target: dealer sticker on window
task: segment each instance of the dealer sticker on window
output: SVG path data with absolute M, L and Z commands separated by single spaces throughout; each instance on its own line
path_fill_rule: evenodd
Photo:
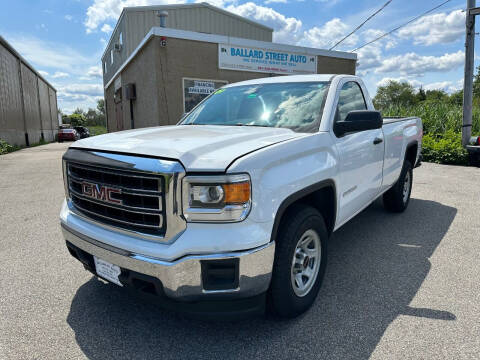
M 120 267 L 116 265 L 110 263 L 102 259 L 98 258 L 94 256 L 94 260 L 97 274 L 103 278 L 107 280 L 120 286 L 123 286 L 121 282 L 119 281 L 118 276 L 120 275 L 121 271 Z

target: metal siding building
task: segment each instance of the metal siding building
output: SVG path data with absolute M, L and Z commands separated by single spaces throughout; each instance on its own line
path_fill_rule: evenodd
M 356 64 L 356 54 L 272 43 L 272 29 L 203 3 L 190 5 L 125 8 L 119 19 L 103 57 L 104 85 L 108 132 L 151 126 L 176 124 L 184 112 L 188 112 L 199 101 L 217 88 L 229 83 L 281 74 L 321 73 L 326 74 L 355 74 Z M 291 61 L 269 61 L 267 66 L 260 65 L 267 62 L 254 59 L 245 67 L 244 51 L 258 51 L 276 56 L 298 57 L 304 59 L 304 63 L 286 70 Z M 160 27 L 157 12 L 168 9 L 167 27 Z M 233 56 L 234 49 L 243 55 L 236 58 L 239 62 L 227 63 L 224 55 Z
M 102 57 L 102 64 L 104 75 L 104 83 L 108 82 L 119 67 L 129 57 L 152 28 L 158 26 L 160 21 L 157 15 L 159 11 L 168 11 L 168 28 L 211 34 L 216 34 L 262 41 L 272 41 L 273 29 L 213 6 L 207 3 L 197 3 L 195 4 L 128 7 L 123 9 L 106 49 Z M 114 49 L 114 44 L 122 43 L 122 47 L 119 51 Z
M 26 60 L 22 58 L 6 40 L 0 37 L 0 139 L 4 140 L 11 144 L 20 145 L 27 145 L 39 142 L 42 138 L 47 141 L 53 141 L 57 132 L 58 124 L 56 91 Z

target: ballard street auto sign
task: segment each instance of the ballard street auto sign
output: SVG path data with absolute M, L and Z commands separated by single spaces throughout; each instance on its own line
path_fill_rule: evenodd
M 219 68 L 232 70 L 284 74 L 311 74 L 317 72 L 317 57 L 312 55 L 281 51 L 273 51 L 268 49 L 264 49 L 245 47 L 239 47 L 223 44 L 219 44 Z

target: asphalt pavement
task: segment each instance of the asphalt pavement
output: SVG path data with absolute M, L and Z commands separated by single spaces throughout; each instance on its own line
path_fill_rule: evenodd
M 233 322 L 215 322 L 196 320 L 163 310 L 156 305 L 118 287 L 98 281 L 68 254 L 60 230 L 58 216 L 64 193 L 60 158 L 68 145 L 55 143 L 0 156 L 0 359 L 255 359 L 368 359 L 480 359 L 480 169 L 429 164 L 425 163 L 415 171 L 412 198 L 408 210 L 402 214 L 389 214 L 384 211 L 380 202 L 375 203 L 335 233 L 329 244 L 329 261 L 323 286 L 312 309 L 298 319 L 283 321 L 259 318 Z

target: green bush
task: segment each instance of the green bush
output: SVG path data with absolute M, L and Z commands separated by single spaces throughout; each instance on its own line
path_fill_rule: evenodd
M 461 133 L 454 132 L 453 130 L 447 130 L 444 134 L 438 135 L 425 134 L 423 138 L 422 148 L 423 160 L 429 162 L 439 163 L 443 164 L 464 165 L 468 165 L 468 153 L 462 145 L 461 138 Z
M 107 131 L 106 127 L 102 126 L 88 126 L 89 131 L 91 136 L 99 135 L 107 133 Z
M 0 155 L 6 154 L 20 149 L 19 147 L 15 145 L 11 145 L 6 142 L 5 141 L 0 139 Z

